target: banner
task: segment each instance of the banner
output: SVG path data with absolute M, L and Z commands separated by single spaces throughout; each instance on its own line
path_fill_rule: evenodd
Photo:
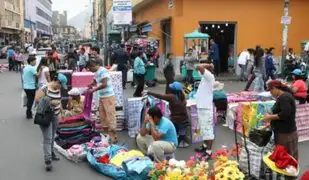
M 132 4 L 131 0 L 113 0 L 113 24 L 116 25 L 130 25 L 132 22 Z

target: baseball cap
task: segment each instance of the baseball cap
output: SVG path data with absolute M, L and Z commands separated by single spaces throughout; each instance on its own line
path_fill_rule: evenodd
M 60 73 L 58 73 L 58 80 L 60 83 L 62 87 L 62 88 L 67 89 L 68 88 L 67 85 L 67 80 L 66 76 Z
M 180 91 L 182 91 L 182 84 L 178 82 L 174 81 L 176 82 L 174 82 L 170 84 L 169 83 L 169 87 L 173 90 Z
M 303 73 L 302 72 L 300 69 L 296 69 L 292 71 L 292 74 L 295 75 L 299 76 Z

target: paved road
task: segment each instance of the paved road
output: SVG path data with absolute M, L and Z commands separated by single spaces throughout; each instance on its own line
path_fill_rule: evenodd
M 0 82 L 1 86 L 0 91 L 0 110 L 1 108 L 0 118 L 0 180 L 85 180 L 110 179 L 104 176 L 103 176 L 90 168 L 87 163 L 75 164 L 66 160 L 64 158 L 54 164 L 54 171 L 50 173 L 45 172 L 43 164 L 43 158 L 41 146 L 41 133 L 37 126 L 34 125 L 32 120 L 25 119 L 25 110 L 21 108 L 21 97 L 20 78 L 19 74 L 7 72 L 0 74 Z M 233 145 L 233 133 L 229 130 L 223 127 L 217 127 L 216 130 L 217 137 L 214 145 L 214 149 L 219 147 L 223 144 L 228 145 Z M 308 143 L 300 143 L 300 162 L 302 170 L 309 168 Z M 186 149 L 178 149 L 176 153 L 176 158 L 181 159 L 188 159 L 193 153 L 193 149 L 198 145 L 194 145 L 190 148 Z M 237 82 L 225 82 L 226 90 L 230 92 L 234 92 L 240 90 L 245 85 Z M 131 148 L 135 147 L 133 140 L 128 137 L 126 132 L 120 132 L 120 140 L 125 142 Z M 162 84 L 157 87 L 151 90 L 158 92 L 164 92 L 164 87 Z M 125 97 L 130 97 L 133 93 L 133 89 L 130 88 L 125 91 Z

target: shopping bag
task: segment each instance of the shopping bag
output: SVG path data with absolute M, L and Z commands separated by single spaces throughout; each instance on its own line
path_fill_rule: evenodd
M 25 92 L 23 90 L 21 96 L 22 101 L 21 105 L 22 103 L 22 108 L 27 106 L 27 97 Z
M 128 70 L 127 75 L 127 82 L 132 82 L 133 80 L 133 73 L 134 75 L 133 69 L 129 69 L 131 70 Z
M 87 93 L 85 95 L 84 107 L 84 111 L 83 112 L 84 116 L 86 119 L 90 119 L 91 109 L 92 104 L 93 94 Z

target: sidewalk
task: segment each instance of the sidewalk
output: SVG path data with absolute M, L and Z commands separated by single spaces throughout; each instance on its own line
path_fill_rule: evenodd
M 220 77 L 216 77 L 216 80 L 219 81 L 238 81 L 239 77 L 236 74 L 232 73 L 222 73 L 218 76 Z M 158 70 L 157 69 L 156 74 L 157 82 L 160 84 L 165 84 L 166 81 L 162 72 Z M 176 75 L 176 80 L 179 81 L 181 80 L 181 77 Z

